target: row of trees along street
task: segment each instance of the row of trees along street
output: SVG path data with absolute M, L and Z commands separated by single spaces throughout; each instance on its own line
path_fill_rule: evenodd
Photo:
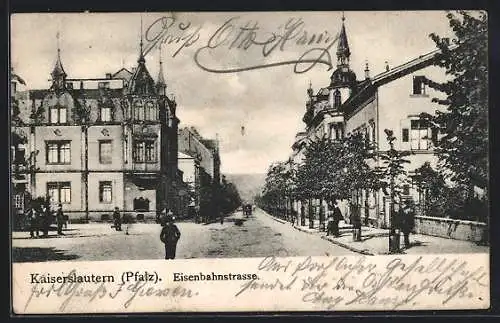
M 451 48 L 449 41 L 434 34 L 429 35 L 441 51 L 437 56 L 434 65 L 444 68 L 451 80 L 441 83 L 425 78 L 426 85 L 445 94 L 445 100 L 433 99 L 436 104 L 445 106 L 444 111 L 433 114 L 421 114 L 435 129 L 439 129 L 440 136 L 428 139 L 433 141 L 436 155 L 439 161 L 436 170 L 428 162 L 416 169 L 413 179 L 423 197 L 418 207 L 420 215 L 488 222 L 488 210 L 487 188 L 488 180 L 488 83 L 487 18 L 486 13 L 472 15 L 464 11 L 446 14 L 455 37 Z M 395 150 L 393 144 L 396 139 L 391 129 L 385 129 L 385 135 L 391 149 L 387 151 L 377 151 L 375 143 L 369 143 L 360 134 L 351 134 L 340 140 L 319 139 L 308 143 L 303 160 L 299 165 L 290 160 L 274 163 L 269 167 L 263 193 L 256 199 L 258 204 L 269 213 L 282 218 L 300 218 L 301 225 L 305 225 L 305 213 L 312 221 L 314 216 L 311 200 L 330 203 L 334 200 L 349 200 L 351 216 L 360 217 L 356 195 L 363 189 L 381 190 L 392 197 L 391 201 L 400 196 L 404 184 L 409 182 L 407 168 L 409 152 Z M 293 201 L 308 202 L 309 210 L 295 210 Z M 320 228 L 324 228 L 325 214 L 321 207 L 318 216 Z M 478 197 L 474 192 L 474 187 L 484 189 L 484 194 Z

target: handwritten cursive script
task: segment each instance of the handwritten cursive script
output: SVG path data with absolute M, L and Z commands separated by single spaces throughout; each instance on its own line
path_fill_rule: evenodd
M 418 305 L 430 297 L 433 297 L 433 303 L 446 305 L 454 301 L 479 299 L 481 295 L 478 291 L 484 291 L 488 286 L 488 272 L 484 266 L 472 264 L 462 258 L 446 256 L 416 257 L 395 257 L 384 263 L 374 258 L 362 257 L 333 257 L 317 260 L 311 257 L 284 260 L 270 256 L 263 259 L 256 268 L 261 272 L 259 281 L 251 281 L 241 285 L 234 297 L 239 297 L 261 291 L 275 291 L 297 293 L 304 302 L 329 310 L 340 306 L 371 309 L 398 309 L 402 307 L 410 309 Z M 274 275 L 265 275 L 273 272 Z
M 198 67 L 205 71 L 215 73 L 232 73 L 273 67 L 285 65 L 294 65 L 294 73 L 303 73 L 308 71 L 318 64 L 326 65 L 330 69 L 334 68 L 330 52 L 338 37 L 325 30 L 319 33 L 308 30 L 302 18 L 292 17 L 277 29 L 272 31 L 265 30 L 258 21 L 251 20 L 243 21 L 241 17 L 236 16 L 228 19 L 221 25 L 208 37 L 208 41 L 195 49 L 193 60 Z M 145 31 L 146 46 L 144 50 L 145 55 L 155 47 L 163 45 L 174 46 L 172 57 L 175 57 L 185 49 L 194 46 L 201 41 L 203 26 L 195 26 L 189 21 L 181 21 L 177 18 L 172 16 L 165 16 L 154 21 Z M 224 58 L 229 55 L 238 56 L 238 66 L 227 67 Z M 299 51 L 298 57 L 294 59 L 283 60 L 280 56 L 287 52 L 293 52 Z M 220 58 L 215 62 L 209 62 L 214 56 Z M 251 63 L 260 60 L 265 59 L 266 63 Z
M 138 280 L 130 283 L 125 280 L 117 284 L 115 283 L 104 282 L 97 284 L 93 284 L 70 281 L 66 281 L 62 283 L 54 283 L 50 284 L 36 283 L 31 284 L 30 294 L 24 307 L 25 312 L 34 299 L 53 299 L 54 297 L 61 300 L 58 310 L 61 312 L 65 312 L 70 304 L 81 304 L 86 301 L 89 304 L 95 301 L 105 299 L 117 299 L 124 300 L 123 305 L 124 309 L 130 307 L 134 301 L 140 298 L 169 298 L 173 299 L 186 298 L 192 298 L 198 296 L 198 292 L 180 285 L 170 286 L 163 286 L 150 281 L 142 281 Z

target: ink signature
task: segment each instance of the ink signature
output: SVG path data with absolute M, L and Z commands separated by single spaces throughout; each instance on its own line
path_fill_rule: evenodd
M 263 30 L 258 21 L 250 21 L 242 22 L 239 16 L 228 18 L 209 38 L 207 42 L 195 50 L 193 60 L 198 67 L 205 71 L 215 73 L 231 73 L 289 65 L 294 65 L 294 73 L 305 73 L 318 64 L 327 65 L 330 71 L 333 67 L 332 58 L 330 54 L 330 50 L 337 40 L 339 36 L 334 36 L 327 31 L 316 33 L 307 30 L 302 18 L 292 17 L 276 30 L 270 32 Z M 146 54 L 159 45 L 175 46 L 172 57 L 176 57 L 182 51 L 200 42 L 202 26 L 194 26 L 190 21 L 180 21 L 175 17 L 161 17 L 153 22 L 146 30 L 145 37 L 147 44 L 143 54 Z M 247 54 L 244 58 L 250 62 L 238 62 L 244 66 L 230 67 L 222 67 L 225 62 L 219 60 L 216 64 L 221 66 L 212 66 L 207 61 L 217 53 L 221 58 L 223 50 L 225 55 Z M 297 59 L 291 59 L 287 60 L 279 59 L 279 55 L 297 48 L 303 48 L 302 52 Z M 250 51 L 256 49 L 260 52 L 260 58 L 269 59 L 278 56 L 274 62 L 259 64 L 250 61 L 259 59 L 250 55 Z

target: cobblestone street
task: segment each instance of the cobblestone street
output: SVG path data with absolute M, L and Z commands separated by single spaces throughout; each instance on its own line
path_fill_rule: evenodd
M 352 252 L 322 239 L 318 236 L 299 231 L 288 225 L 277 222 L 257 209 L 251 217 L 247 219 L 243 218 L 240 212 L 226 219 L 222 225 L 218 222 L 206 225 L 189 222 L 183 222 L 177 223 L 182 235 L 177 248 L 177 258 L 253 257 L 272 255 L 291 256 L 311 256 L 351 254 Z M 48 238 L 30 239 L 29 232 L 13 232 L 13 261 L 17 262 L 70 260 L 87 261 L 99 260 L 158 259 L 164 258 L 164 248 L 159 239 L 160 225 L 152 223 L 137 223 L 130 226 L 129 235 L 125 235 L 125 231 L 118 232 L 113 230 L 110 223 L 92 223 L 88 224 L 70 224 L 63 237 L 59 237 L 52 230 Z M 242 225 L 237 225 L 240 220 Z

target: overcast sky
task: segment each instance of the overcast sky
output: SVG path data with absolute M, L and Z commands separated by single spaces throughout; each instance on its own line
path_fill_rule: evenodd
M 264 58 L 262 47 L 254 45 L 245 50 L 223 44 L 215 49 L 200 50 L 199 61 L 205 69 L 231 69 L 298 59 L 311 48 L 326 48 L 340 31 L 342 12 L 212 13 L 151 13 L 17 14 L 11 19 L 11 59 L 14 69 L 32 89 L 46 88 L 55 61 L 57 45 L 56 35 L 59 30 L 62 63 L 69 78 L 102 77 L 108 72 L 115 72 L 123 66 L 130 69 L 137 65 L 142 15 L 144 36 L 151 25 L 143 45 L 148 49 L 161 28 L 154 22 L 161 17 L 173 17 L 163 21 L 173 24 L 160 39 L 172 40 L 165 35 L 189 37 L 191 33 L 196 41 L 190 46 L 179 49 L 183 41 L 162 44 L 162 52 L 168 93 L 175 95 L 181 126 L 196 126 L 204 137 L 220 137 L 222 173 L 264 173 L 271 162 L 286 159 L 290 154 L 295 134 L 305 128 L 301 118 L 305 110 L 306 90 L 310 81 L 315 91 L 328 85 L 331 72 L 326 64 L 317 64 L 306 73 L 294 73 L 294 65 L 285 65 L 232 73 L 215 73 L 206 71 L 195 63 L 195 53 L 208 44 L 209 40 L 224 23 L 232 17 L 233 34 L 225 29 L 227 40 L 234 40 L 240 27 L 257 25 L 256 40 L 261 41 L 269 38 L 271 32 L 283 34 L 287 20 L 303 22 L 295 38 L 276 48 Z M 439 11 L 416 12 L 345 12 L 345 22 L 351 53 L 351 67 L 360 79 L 364 78 L 365 60 L 369 63 L 371 76 L 382 72 L 387 60 L 390 66 L 396 66 L 436 48 L 428 35 L 432 32 L 445 36 L 450 34 L 446 13 Z M 147 67 L 155 80 L 158 74 L 159 51 L 157 44 L 146 56 Z M 317 39 L 322 34 L 322 41 L 313 45 L 301 45 L 296 43 L 306 32 L 308 41 L 314 33 Z M 336 43 L 329 50 L 335 68 Z

